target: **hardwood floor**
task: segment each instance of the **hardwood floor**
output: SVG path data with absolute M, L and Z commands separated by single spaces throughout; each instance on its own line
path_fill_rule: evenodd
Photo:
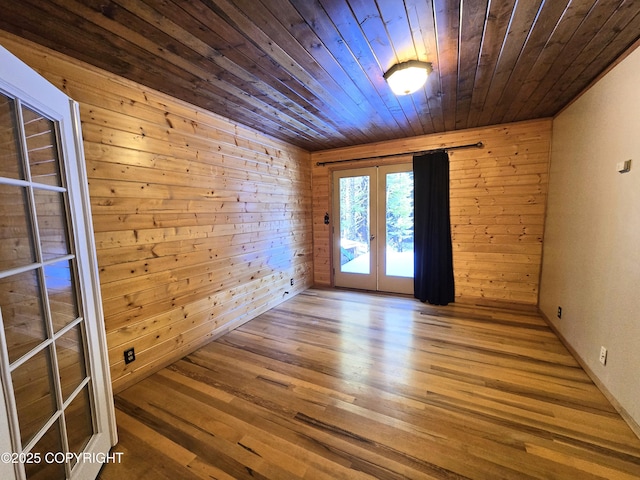
M 407 298 L 312 288 L 115 396 L 120 441 L 113 451 L 122 452 L 122 462 L 104 465 L 101 480 L 146 479 L 558 479 L 640 479 L 640 442 L 537 313 L 457 305 L 435 307 Z

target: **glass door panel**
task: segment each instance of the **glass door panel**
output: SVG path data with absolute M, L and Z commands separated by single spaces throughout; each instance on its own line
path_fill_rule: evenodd
M 369 260 L 370 250 L 370 213 L 369 208 L 370 180 L 369 176 L 352 177 L 340 178 L 340 271 L 349 273 L 370 274 L 370 264 Z
M 86 377 L 86 374 L 82 334 L 79 324 L 68 331 L 56 341 L 56 349 L 62 394 L 63 401 L 67 401 L 81 384 Z
M 9 361 L 13 363 L 27 353 L 43 342 L 48 337 L 40 284 L 36 271 L 28 271 L 0 279 L 0 305 L 2 309 L 2 317 Z
M 372 209 L 375 207 L 371 196 L 376 194 L 376 169 L 359 169 L 337 172 L 334 176 L 334 211 L 338 212 L 338 221 L 334 233 L 334 257 L 337 261 L 334 274 L 337 286 L 341 286 L 362 289 L 375 289 L 376 280 L 375 261 L 375 251 L 372 247 L 372 243 L 375 239 L 375 227 Z
M 69 452 L 78 454 L 83 451 L 94 433 L 89 387 L 85 385 L 82 390 L 73 400 L 65 410 L 65 418 Z
M 53 331 L 57 332 L 64 327 L 76 320 L 79 316 L 79 306 L 76 297 L 76 288 L 73 271 L 73 263 L 70 261 L 63 261 L 47 265 L 43 268 L 51 313 L 51 322 L 53 327 Z
M 26 361 L 12 371 L 13 388 L 15 399 L 23 448 L 27 445 L 54 414 L 57 409 L 54 384 L 52 376 L 51 352 L 50 347 L 45 347 L 34 354 Z
M 23 105 L 22 108 L 22 119 L 24 135 L 30 170 L 31 177 L 32 181 L 42 184 L 57 186 L 61 186 L 60 165 L 58 159 L 58 148 L 55 127 L 55 123 L 51 120 Z
M 59 421 L 55 421 L 51 426 L 31 450 L 35 458 L 40 458 L 44 459 L 49 452 L 61 452 L 63 447 L 61 441 L 62 433 Z M 29 463 L 25 464 L 26 476 L 29 480 L 43 480 L 65 478 L 65 463 L 47 462 L 42 461 Z
M 379 223 L 384 242 L 380 242 L 380 259 L 381 266 L 379 270 L 378 285 L 380 290 L 399 293 L 413 293 L 413 276 L 414 266 L 413 243 L 413 177 L 412 166 L 408 164 L 379 167 L 380 188 Z
M 385 273 L 390 276 L 413 277 L 413 172 L 401 172 L 386 174 L 386 266 Z
M 0 151 L 2 151 L 2 160 L 0 163 L 0 176 L 15 179 L 24 179 L 21 160 L 19 156 L 20 146 L 18 139 L 17 125 L 13 122 L 0 121 Z M 0 95 L 0 119 L 11 118 L 15 118 L 15 105 L 13 100 L 3 95 Z
M 19 186 L 0 183 L 0 202 L 3 227 L 0 231 L 0 243 L 3 252 L 0 256 L 0 270 L 11 269 L 26 264 L 33 263 L 35 259 L 35 250 L 32 242 L 30 217 L 26 215 L 29 205 L 26 189 Z
M 32 188 L 36 212 L 37 224 L 39 230 L 40 242 L 43 260 L 50 260 L 70 253 L 69 244 L 67 236 L 66 212 L 64 202 L 63 192 L 45 190 L 40 188 Z

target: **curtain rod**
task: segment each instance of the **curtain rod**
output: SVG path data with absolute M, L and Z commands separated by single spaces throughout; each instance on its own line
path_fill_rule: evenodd
M 481 148 L 484 146 L 482 142 L 477 142 L 477 143 L 455 146 L 433 149 L 421 151 L 396 154 L 392 154 L 369 157 L 358 158 L 342 160 L 322 162 L 316 162 L 316 166 L 322 166 L 330 164 L 334 164 L 350 162 L 355 162 L 369 160 L 402 156 L 411 155 L 415 155 L 460 149 L 473 148 Z

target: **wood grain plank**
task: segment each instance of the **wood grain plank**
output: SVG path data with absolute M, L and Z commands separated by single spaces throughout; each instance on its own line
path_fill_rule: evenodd
M 545 2 L 537 0 L 524 3 L 516 1 L 510 14 L 509 25 L 504 37 L 500 43 L 500 52 L 496 62 L 496 66 L 492 74 L 491 87 L 485 99 L 479 119 L 480 123 L 490 123 L 499 100 L 508 84 L 513 70 L 526 46 L 540 9 Z
M 472 105 L 472 101 L 476 85 L 476 78 L 481 60 L 480 52 L 483 46 L 484 35 L 486 26 L 487 11 L 491 3 L 478 2 L 468 4 L 464 4 L 461 12 L 458 61 L 458 82 L 457 89 L 458 93 L 456 111 L 456 129 L 468 128 L 468 120 Z
M 512 9 L 517 4 L 516 0 L 506 0 L 499 2 L 490 2 L 489 9 L 485 22 L 475 81 L 471 101 L 471 107 L 466 121 L 469 126 L 476 125 L 484 109 L 490 92 L 495 71 L 499 62 L 504 40 L 509 27 Z
M 442 100 L 442 105 L 445 131 L 456 130 L 456 107 L 458 96 L 458 77 L 461 67 L 459 63 L 460 47 L 459 38 L 451 36 L 446 32 L 459 31 L 460 27 L 460 10 L 461 6 L 459 2 L 443 1 L 434 1 L 434 8 L 436 41 L 438 50 L 438 67 L 437 74 L 440 92 L 449 92 Z

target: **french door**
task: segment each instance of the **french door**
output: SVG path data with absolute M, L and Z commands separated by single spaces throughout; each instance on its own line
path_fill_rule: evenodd
M 413 293 L 413 175 L 411 163 L 337 171 L 333 175 L 333 210 L 336 220 L 333 232 L 333 258 L 334 282 L 336 286 L 409 294 Z
M 0 373 L 3 394 L 0 401 L 0 477 L 4 479 L 94 479 L 116 438 L 98 280 L 77 104 L 0 46 Z

